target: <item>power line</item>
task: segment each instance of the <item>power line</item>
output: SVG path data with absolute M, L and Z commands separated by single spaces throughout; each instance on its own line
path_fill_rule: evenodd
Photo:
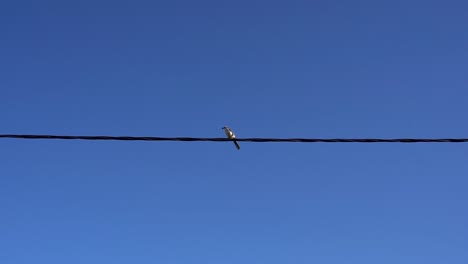
M 236 140 L 240 142 L 285 142 L 308 143 L 468 143 L 468 138 L 396 138 L 390 139 L 368 138 L 237 138 Z M 231 139 L 223 138 L 210 138 L 188 137 L 155 137 L 133 136 L 83 136 L 61 135 L 42 135 L 20 134 L 0 134 L 0 138 L 7 139 L 49 139 L 72 140 L 88 140 L 103 141 L 107 140 L 128 141 L 183 141 L 187 142 L 200 141 L 206 141 L 217 142 L 232 141 Z

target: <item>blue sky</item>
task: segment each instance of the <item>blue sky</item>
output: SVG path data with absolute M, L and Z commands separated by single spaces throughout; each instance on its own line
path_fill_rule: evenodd
M 466 1 L 115 1 L 4 1 L 0 6 L 0 107 L 1 133 L 223 137 L 222 126 L 228 125 L 241 137 L 467 137 L 468 77 L 468 21 Z M 229 142 L 112 142 L 4 140 L 0 144 L 0 262 L 5 264 L 36 263 L 351 263 L 468 263 L 467 145 L 461 144 L 352 144 L 241 143 L 240 152 Z

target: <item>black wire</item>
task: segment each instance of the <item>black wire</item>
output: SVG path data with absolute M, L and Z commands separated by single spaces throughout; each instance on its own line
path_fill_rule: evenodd
M 414 138 L 376 139 L 378 138 L 299 138 L 237 138 L 236 140 L 240 142 L 242 141 L 247 142 L 288 142 L 311 143 L 468 143 L 468 138 L 440 138 L 436 139 Z M 59 135 L 35 135 L 13 134 L 0 134 L 0 138 L 21 139 L 52 139 L 75 140 L 108 140 L 131 141 L 208 141 L 217 142 L 232 141 L 231 139 L 223 138 L 205 138 L 183 137 L 146 137 L 124 136 L 81 136 Z

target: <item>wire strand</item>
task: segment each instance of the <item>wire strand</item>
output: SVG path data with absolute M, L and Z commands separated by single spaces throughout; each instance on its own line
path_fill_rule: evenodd
M 237 138 L 236 140 L 240 142 L 285 142 L 308 143 L 468 143 L 468 138 L 396 138 L 390 139 L 368 138 Z M 83 136 L 61 135 L 42 135 L 20 134 L 0 134 L 0 138 L 7 139 L 49 139 L 72 140 L 89 140 L 102 141 L 106 140 L 127 141 L 183 141 L 187 142 L 200 141 L 222 142 L 234 140 L 225 138 L 210 138 L 188 137 L 156 137 L 134 136 Z

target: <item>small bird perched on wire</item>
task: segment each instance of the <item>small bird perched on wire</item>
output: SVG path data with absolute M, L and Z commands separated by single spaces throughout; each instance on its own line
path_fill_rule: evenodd
M 237 149 L 240 150 L 240 145 L 238 143 L 235 139 L 236 137 L 232 130 L 230 128 L 226 126 L 225 126 L 220 129 L 224 129 L 225 135 L 226 133 L 227 138 L 233 140 L 234 143 Z

